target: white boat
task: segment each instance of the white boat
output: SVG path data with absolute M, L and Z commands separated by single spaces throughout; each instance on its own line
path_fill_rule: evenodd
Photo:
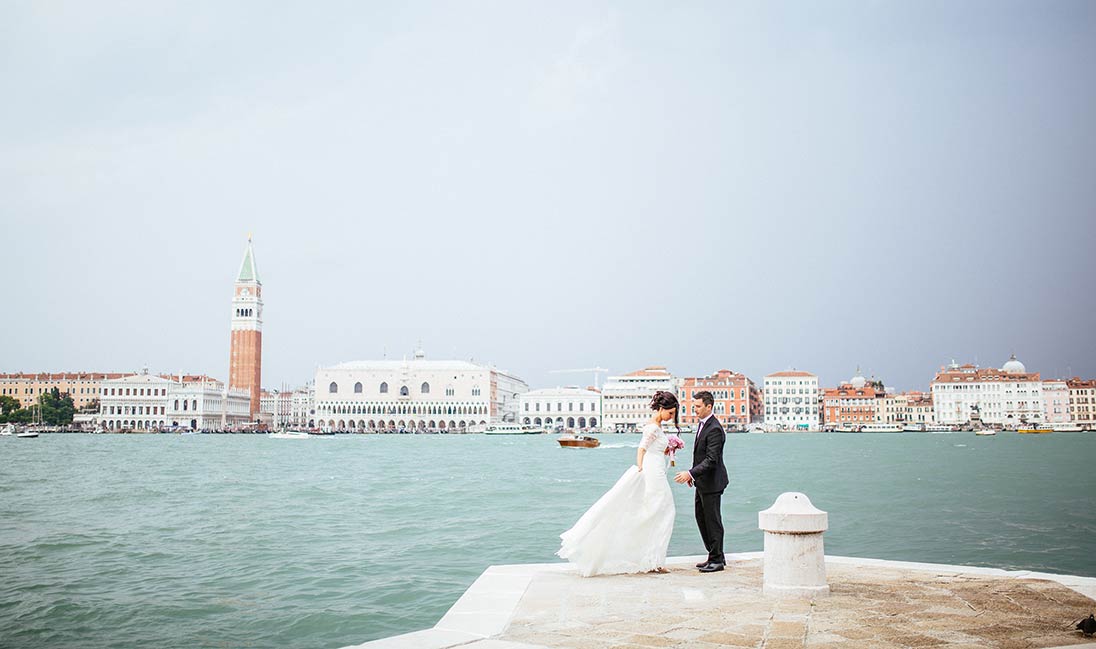
M 268 438 L 275 439 L 307 439 L 311 436 L 306 432 L 294 431 L 283 431 L 281 432 L 273 432 L 268 434 Z
M 934 424 L 931 424 L 925 427 L 925 432 L 953 432 L 953 430 L 950 426 Z
M 908 423 L 903 426 L 903 432 L 925 432 L 926 430 L 924 423 Z
M 488 435 L 516 435 L 539 434 L 541 432 L 534 429 L 527 429 L 515 424 L 493 424 L 488 426 L 484 429 L 483 434 Z
M 868 423 L 863 426 L 860 432 L 867 433 L 898 433 L 903 431 L 903 427 L 901 425 L 894 423 Z
M 27 431 L 17 433 L 15 437 L 22 438 L 35 438 L 39 437 L 39 433 L 34 430 L 25 430 Z
M 850 433 L 859 432 L 860 428 L 852 424 L 842 424 L 834 427 L 834 432 L 845 433 Z
M 1079 425 L 1073 422 L 1054 422 L 1054 423 L 1045 424 L 1056 432 L 1083 432 L 1084 429 Z
M 975 431 L 975 434 L 979 436 L 993 436 L 997 434 L 996 430 L 990 429 L 982 429 Z
M 0 436 L 11 436 L 15 434 L 15 428 L 12 423 L 8 423 L 2 428 L 0 428 Z

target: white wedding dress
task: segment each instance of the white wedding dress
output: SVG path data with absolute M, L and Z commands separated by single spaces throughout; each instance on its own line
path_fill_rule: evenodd
M 647 449 L 641 471 L 633 464 L 623 475 L 578 521 L 573 527 L 561 535 L 562 543 L 557 555 L 576 565 L 583 576 L 646 572 L 664 566 L 675 517 L 675 505 L 667 477 L 667 458 L 664 454 L 668 441 L 658 424 L 648 423 L 644 428 L 640 447 Z

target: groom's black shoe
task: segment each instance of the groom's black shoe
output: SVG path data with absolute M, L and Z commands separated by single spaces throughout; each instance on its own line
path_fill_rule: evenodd
M 721 563 L 708 563 L 698 570 L 703 573 L 708 573 L 720 571 L 724 571 L 725 564 Z
M 706 561 L 703 561 L 694 565 L 697 568 L 702 568 L 706 566 L 710 562 Z

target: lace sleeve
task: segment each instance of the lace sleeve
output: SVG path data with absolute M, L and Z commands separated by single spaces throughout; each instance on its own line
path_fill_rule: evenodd
M 645 449 L 649 449 L 651 445 L 655 440 L 659 430 L 657 426 L 653 424 L 647 424 L 643 430 L 643 435 L 639 447 Z

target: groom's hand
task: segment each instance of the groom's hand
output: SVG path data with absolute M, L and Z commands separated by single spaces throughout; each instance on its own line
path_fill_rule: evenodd
M 693 480 L 691 474 L 687 471 L 683 471 L 676 474 L 674 479 L 676 483 L 683 484 L 691 484 Z

